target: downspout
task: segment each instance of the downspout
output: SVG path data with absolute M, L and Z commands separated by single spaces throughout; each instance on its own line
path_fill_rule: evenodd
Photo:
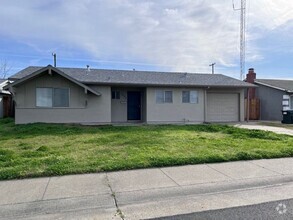
M 207 119 L 207 99 L 206 101 L 207 97 L 207 89 L 204 89 L 204 123 L 208 122 L 206 121 Z

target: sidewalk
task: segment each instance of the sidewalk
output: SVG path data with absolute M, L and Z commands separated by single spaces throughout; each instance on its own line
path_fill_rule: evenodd
M 275 126 L 261 125 L 256 124 L 252 122 L 247 122 L 249 123 L 244 123 L 233 125 L 236 127 L 248 129 L 253 129 L 258 130 L 269 131 L 280 134 L 284 134 L 293 136 L 293 129 L 291 129 L 280 127 Z
M 145 219 L 163 216 L 236 206 L 252 204 L 269 201 L 293 198 L 293 158 L 285 158 L 281 159 L 259 160 L 210 164 L 136 170 L 116 172 L 65 176 L 19 180 L 0 181 L 0 219 L 14 219 L 18 218 L 29 219 L 54 219 L 58 218 L 67 219 Z

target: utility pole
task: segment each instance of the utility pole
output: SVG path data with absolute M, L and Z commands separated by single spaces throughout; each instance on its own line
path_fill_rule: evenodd
M 54 58 L 54 67 L 56 67 L 56 53 L 52 53 L 52 55 Z
M 245 68 L 245 39 L 246 21 L 246 0 L 241 0 L 241 7 L 237 9 L 235 9 L 234 4 L 234 0 L 233 3 L 233 9 L 236 10 L 240 10 L 241 14 L 240 12 L 240 80 L 242 80 L 244 74 Z
M 214 74 L 214 67 L 216 63 L 211 63 L 213 64 L 208 65 L 212 67 L 212 74 Z

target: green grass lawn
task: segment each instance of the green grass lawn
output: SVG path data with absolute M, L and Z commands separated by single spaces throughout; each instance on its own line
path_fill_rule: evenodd
M 108 171 L 189 164 L 267 158 L 286 157 L 293 156 L 293 137 L 275 134 L 271 132 L 247 130 L 225 125 L 156 125 L 134 126 L 100 126 L 92 127 L 73 125 L 40 124 L 20 125 L 14 125 L 13 119 L 0 119 L 0 180 L 6 179 L 58 175 L 77 173 Z

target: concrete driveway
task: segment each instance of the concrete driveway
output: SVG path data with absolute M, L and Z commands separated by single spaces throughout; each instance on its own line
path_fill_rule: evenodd
M 242 128 L 249 129 L 261 130 L 274 132 L 280 134 L 292 135 L 293 137 L 293 129 L 289 129 L 281 127 L 274 126 L 262 125 L 256 124 L 252 122 L 253 123 L 247 122 L 249 123 L 244 123 L 233 125 L 236 127 Z
M 281 158 L 283 159 L 259 160 L 208 164 L 136 170 L 116 172 L 65 176 L 5 181 L 0 181 L 0 219 L 107 219 L 147 219 L 210 210 L 241 206 L 293 198 L 293 158 Z

